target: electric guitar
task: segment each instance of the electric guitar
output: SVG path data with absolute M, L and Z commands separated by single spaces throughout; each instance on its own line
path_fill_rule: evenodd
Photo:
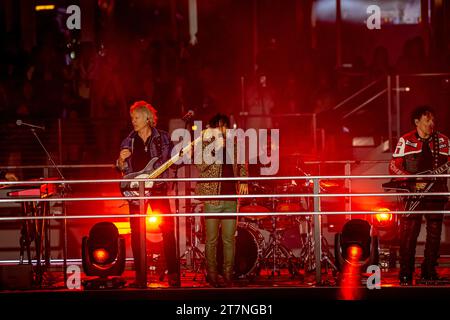
M 145 167 L 145 168 L 140 171 L 127 174 L 123 176 L 123 179 L 156 179 L 162 174 L 171 166 L 182 157 L 185 153 L 189 151 L 191 147 L 202 139 L 202 134 L 200 136 L 185 147 L 177 154 L 173 156 L 159 167 L 155 169 L 155 163 L 160 159 L 157 157 L 155 157 L 150 160 Z M 139 196 L 139 181 L 133 182 L 124 181 L 120 183 L 120 188 L 122 195 L 127 197 L 132 196 Z M 146 196 L 150 195 L 149 194 L 148 190 L 161 186 L 164 182 L 145 181 L 144 186 L 146 190 Z
M 385 183 L 382 185 L 384 189 L 389 190 L 426 193 L 429 192 L 436 182 L 435 178 L 429 178 L 433 180 L 423 181 L 426 183 L 425 187 L 421 189 L 417 189 L 415 186 L 417 181 L 405 180 L 399 180 L 394 178 L 389 182 Z M 418 206 L 425 195 L 420 195 L 418 196 L 412 196 L 407 198 L 407 201 L 405 206 L 408 211 L 413 211 Z M 450 162 L 448 162 L 435 169 L 425 171 L 417 174 L 429 175 L 440 174 L 446 173 L 450 167 Z

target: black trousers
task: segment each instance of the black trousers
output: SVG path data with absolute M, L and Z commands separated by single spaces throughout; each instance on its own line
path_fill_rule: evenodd
M 176 242 L 175 238 L 173 216 L 168 216 L 161 219 L 160 228 L 162 232 L 163 242 L 163 246 L 167 269 L 169 274 L 179 274 L 179 263 L 178 258 L 176 255 Z M 134 259 L 134 262 L 136 270 L 136 275 L 143 271 L 139 269 L 141 260 L 146 257 L 146 253 L 142 252 L 139 236 L 140 231 L 139 226 L 139 218 L 130 218 L 131 236 L 131 242 Z M 155 199 L 157 200 L 146 201 L 145 206 L 145 211 L 146 213 L 149 204 L 153 211 L 157 211 L 160 213 L 171 213 L 170 208 L 170 204 L 168 199 Z M 129 210 L 130 214 L 139 214 L 140 210 L 139 201 L 129 201 Z M 160 195 L 166 195 L 165 193 Z
M 437 211 L 444 210 L 446 201 L 438 200 L 429 200 L 421 203 L 416 209 L 418 211 L 430 211 L 430 214 L 411 214 L 407 216 L 403 216 L 400 220 L 400 277 L 412 277 L 414 270 L 417 239 L 420 231 L 423 215 L 425 215 L 426 223 L 426 239 L 424 257 L 424 261 L 421 267 L 422 275 L 425 276 L 435 272 L 435 268 L 439 257 L 440 242 L 443 219 L 443 214 L 433 214 L 432 211 Z

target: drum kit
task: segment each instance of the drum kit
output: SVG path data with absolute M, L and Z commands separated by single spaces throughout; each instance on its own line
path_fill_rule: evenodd
M 240 279 L 252 280 L 261 275 L 263 270 L 267 271 L 266 274 L 270 277 L 280 276 L 282 270 L 287 270 L 292 279 L 296 277 L 302 277 L 300 272 L 301 268 L 306 272 L 312 272 L 315 267 L 314 245 L 312 219 L 312 215 L 290 215 L 289 212 L 307 212 L 311 211 L 312 202 L 310 197 L 269 197 L 242 198 L 239 203 L 239 213 L 254 213 L 256 214 L 243 217 L 238 221 L 237 230 L 235 259 L 234 272 L 235 278 Z M 306 186 L 299 186 L 294 180 L 274 185 L 255 182 L 249 183 L 249 194 L 259 195 L 294 194 L 309 193 Z M 205 267 L 205 258 L 201 251 L 194 248 L 196 263 L 193 268 L 196 274 Z M 217 255 L 219 266 L 222 252 L 221 240 L 219 238 Z M 327 244 L 322 242 L 322 247 L 325 253 L 329 252 Z M 333 266 L 330 256 L 326 253 L 323 257 Z M 193 230 L 194 238 L 199 234 L 198 230 Z M 273 212 L 277 215 L 268 215 Z
M 235 275 L 239 277 L 253 278 L 260 275 L 261 269 L 266 269 L 270 271 L 270 277 L 281 274 L 281 269 L 287 269 L 292 278 L 299 275 L 299 270 L 301 266 L 301 257 L 293 253 L 293 247 L 288 245 L 285 235 L 288 231 L 293 230 L 297 243 L 294 247 L 302 248 L 301 226 L 304 219 L 300 216 L 288 215 L 289 212 L 304 212 L 309 211 L 309 202 L 299 197 L 270 197 L 268 198 L 250 198 L 250 201 L 241 201 L 240 204 L 239 212 L 244 213 L 268 212 L 280 213 L 276 215 L 270 215 L 250 216 L 242 217 L 242 222 L 239 223 L 238 234 L 236 241 Z M 249 194 L 297 194 L 305 192 L 301 186 L 300 188 L 294 180 L 277 184 L 268 184 L 250 183 L 249 188 Z M 239 232 L 246 232 L 243 230 L 252 230 L 253 239 L 251 247 L 257 247 L 258 255 L 240 255 L 240 250 L 249 246 L 248 241 L 240 241 Z M 253 268 L 245 272 L 236 267 L 241 263 L 240 259 L 251 259 L 251 263 Z

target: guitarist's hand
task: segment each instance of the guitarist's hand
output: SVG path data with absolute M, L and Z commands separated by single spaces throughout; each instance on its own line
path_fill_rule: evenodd
M 131 157 L 131 151 L 128 149 L 123 149 L 120 151 L 119 158 L 119 164 L 122 168 L 126 158 Z

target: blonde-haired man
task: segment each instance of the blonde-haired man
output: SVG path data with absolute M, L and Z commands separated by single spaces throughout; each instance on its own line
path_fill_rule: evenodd
M 152 159 L 156 157 L 159 159 L 155 164 L 155 168 L 159 167 L 170 158 L 173 144 L 168 133 L 156 128 L 157 120 L 156 110 L 148 103 L 144 101 L 137 101 L 130 108 L 130 115 L 133 127 L 133 131 L 124 139 L 120 147 L 119 157 L 117 161 L 117 167 L 124 174 L 141 171 L 148 163 Z M 168 271 L 169 286 L 180 286 L 180 279 L 178 259 L 176 255 L 176 244 L 174 232 L 173 217 L 167 217 L 162 220 L 160 227 L 162 231 L 165 257 Z M 143 272 L 140 268 L 141 262 L 146 256 L 140 247 L 139 230 L 140 218 L 130 218 L 132 248 L 137 276 Z M 146 201 L 145 206 L 149 205 L 153 211 L 157 211 L 161 213 L 171 213 L 169 199 L 154 199 L 156 200 Z M 154 186 L 152 190 L 152 195 L 157 196 L 163 196 L 167 195 L 167 182 L 161 182 Z M 129 214 L 140 214 L 139 201 L 133 200 L 129 201 Z M 160 176 L 164 178 L 168 177 L 167 171 Z

